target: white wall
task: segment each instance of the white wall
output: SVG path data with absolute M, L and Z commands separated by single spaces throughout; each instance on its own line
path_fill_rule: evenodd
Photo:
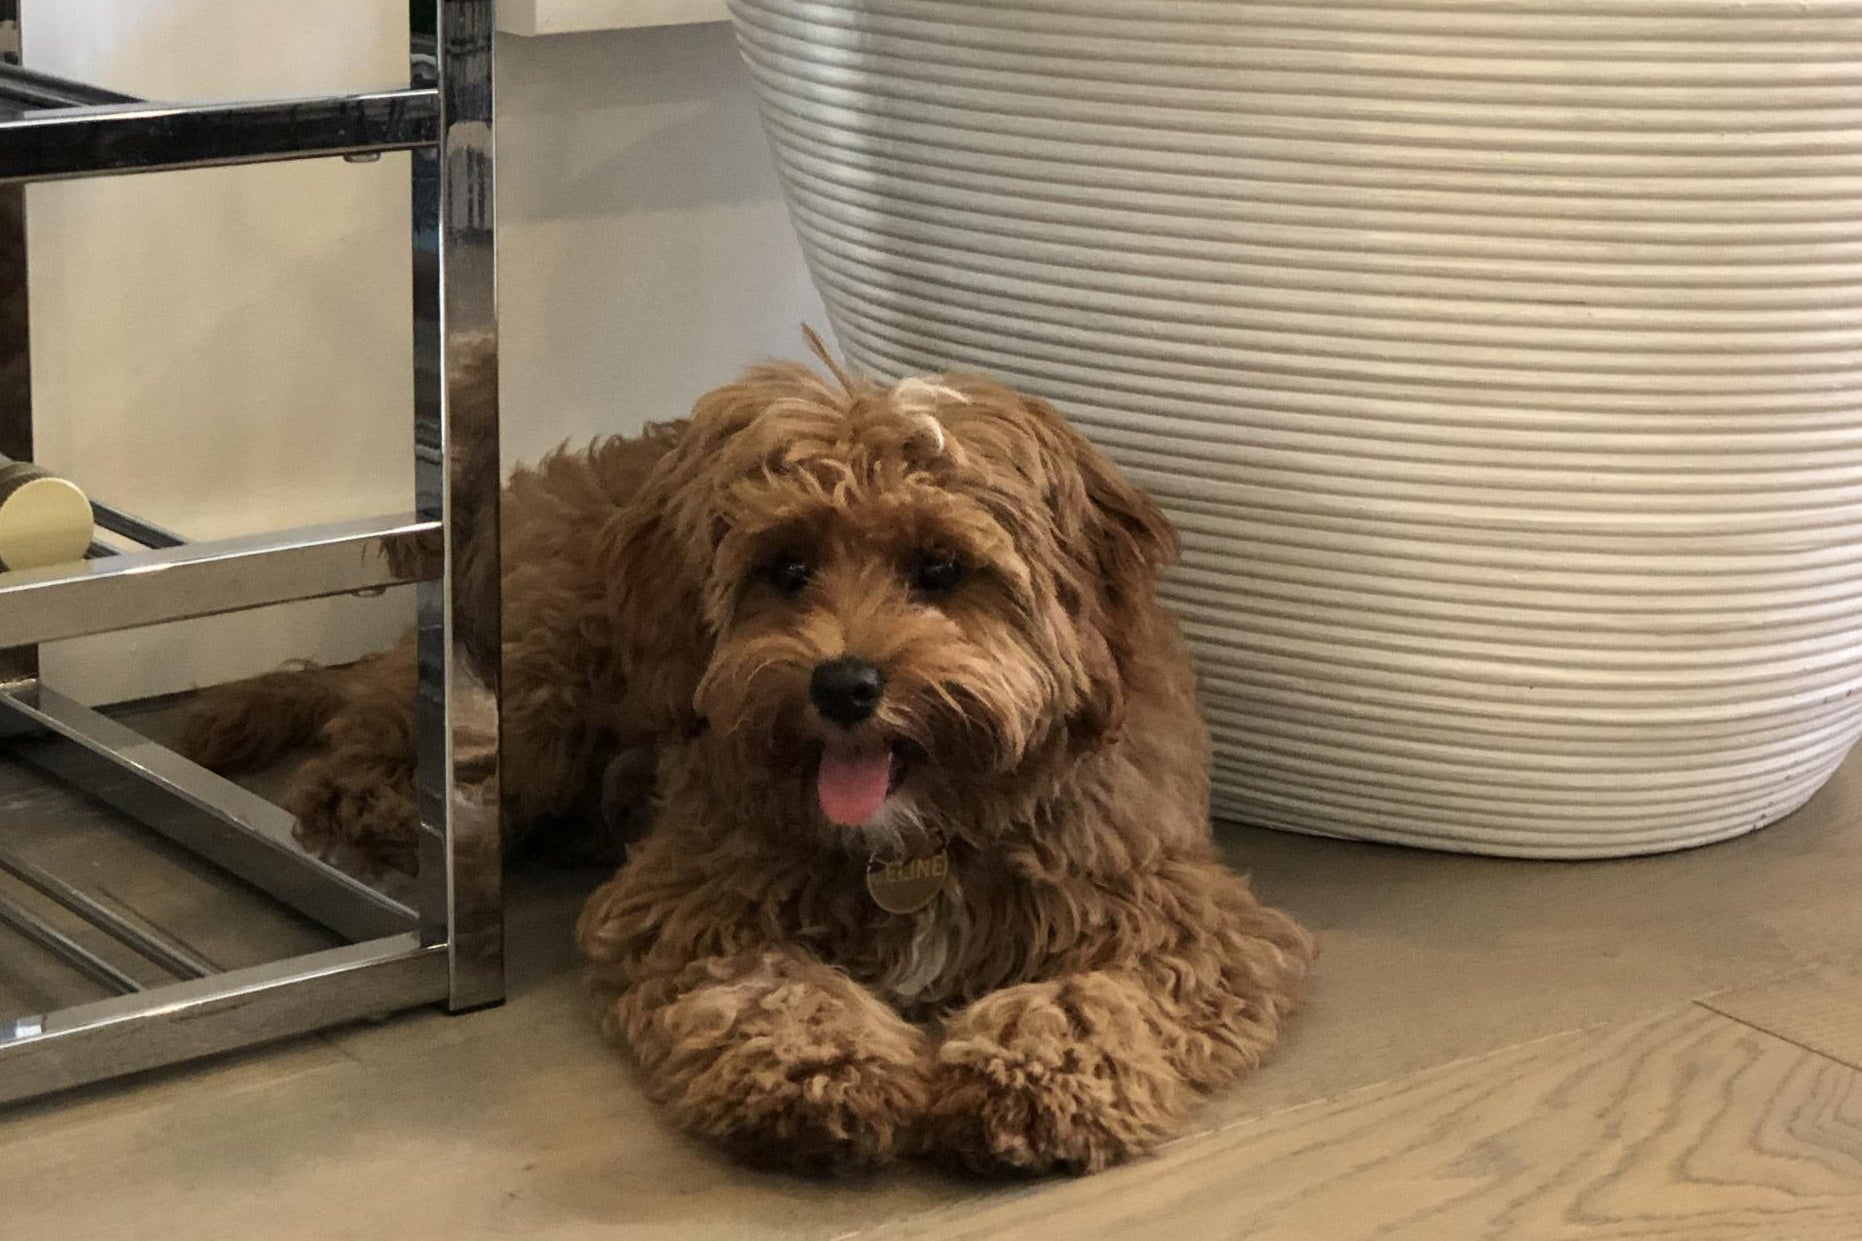
M 530 458 L 561 440 L 682 415 L 699 392 L 728 380 L 750 362 L 768 356 L 805 356 L 799 324 L 828 325 L 794 242 L 732 33 L 719 24 L 529 38 L 503 37 L 498 44 L 500 267 L 507 458 Z
M 406 157 L 358 166 L 335 160 L 34 186 L 28 198 L 38 458 L 99 494 L 199 538 L 406 509 L 411 499 Z M 825 322 L 792 240 L 728 28 L 703 26 L 499 41 L 500 192 L 506 460 L 527 459 L 560 441 L 679 415 L 697 393 L 765 354 L 797 352 L 799 321 Z M 28 64 L 156 98 L 274 96 L 404 84 L 405 0 L 326 0 L 308 29 L 298 0 L 25 0 Z M 381 599 L 328 601 L 54 645 L 46 650 L 47 681 L 91 702 L 143 696 L 269 668 L 290 657 L 346 658 L 391 640 L 407 617 L 405 591 Z

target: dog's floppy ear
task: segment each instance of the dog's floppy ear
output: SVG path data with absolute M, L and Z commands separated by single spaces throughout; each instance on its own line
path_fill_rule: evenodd
M 717 638 L 703 602 L 713 549 L 713 468 L 721 448 L 755 417 L 758 407 L 753 376 L 701 397 L 687 421 L 648 427 L 646 439 L 663 438 L 666 446 L 633 495 L 602 532 L 601 570 L 605 581 L 616 663 L 623 685 L 627 727 L 651 733 L 693 733 L 703 726 L 692 703 Z
M 683 440 L 690 432 L 680 423 L 664 430 L 675 438 L 630 502 L 602 530 L 601 568 L 606 586 L 608 613 L 614 627 L 612 646 L 625 693 L 624 703 L 630 727 L 636 724 L 645 732 L 688 731 L 698 723 L 691 700 L 710 655 L 712 640 L 701 607 L 704 567 L 703 557 L 680 526 L 682 494 L 694 487 L 693 464 Z
M 1177 558 L 1177 534 L 1154 500 L 1123 476 L 1117 466 L 1049 405 L 1030 400 L 1048 422 L 1058 428 L 1065 462 L 1055 490 L 1058 525 L 1075 581 L 1066 583 L 1080 638 L 1087 690 L 1084 704 L 1075 721 L 1076 737 L 1089 744 L 1115 736 L 1122 725 L 1134 655 L 1147 643 L 1165 639 L 1152 631 L 1157 615 L 1152 602 L 1162 570 Z
M 648 428 L 647 439 L 662 438 L 666 446 L 630 499 L 602 533 L 601 557 L 617 668 L 625 688 L 626 727 L 652 733 L 693 733 L 702 726 L 693 701 L 712 655 L 720 619 L 706 596 L 713 558 L 726 522 L 718 508 L 725 485 L 758 466 L 758 447 L 739 438 L 773 407 L 784 402 L 829 400 L 832 392 L 819 377 L 795 365 L 767 364 L 699 399 L 687 421 Z

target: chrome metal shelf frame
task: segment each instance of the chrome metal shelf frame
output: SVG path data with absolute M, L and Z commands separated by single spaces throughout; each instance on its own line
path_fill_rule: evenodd
M 26 328 L 24 184 L 32 181 L 406 150 L 412 166 L 415 512 L 240 538 L 197 543 L 99 501 L 97 523 L 129 546 L 98 544 L 81 564 L 0 575 L 0 748 L 31 739 L 20 751 L 48 773 L 95 791 L 138 820 L 350 941 L 349 945 L 260 967 L 219 972 L 192 951 L 13 852 L 0 822 L 0 872 L 85 921 L 176 981 L 150 988 L 0 893 L 0 923 L 116 995 L 72 1008 L 0 1022 L 0 1103 L 433 1001 L 459 1012 L 502 1000 L 501 830 L 496 763 L 485 764 L 485 701 L 498 702 L 498 424 L 495 392 L 485 391 L 485 358 L 496 353 L 492 123 L 493 0 L 409 0 L 410 76 L 407 88 L 324 98 L 201 104 L 158 103 L 21 68 L 20 0 L 0 0 L 0 456 L 30 460 L 33 444 Z M 40 683 L 37 644 L 50 640 L 405 583 L 415 582 L 419 654 L 416 781 L 421 807 L 420 879 L 409 894 L 389 895 L 299 849 L 287 813 Z M 454 744 L 472 730 L 471 779 L 455 778 Z M 467 597 L 470 582 L 491 583 L 490 597 Z M 458 363 L 474 358 L 471 384 Z M 469 555 L 478 571 L 455 573 Z

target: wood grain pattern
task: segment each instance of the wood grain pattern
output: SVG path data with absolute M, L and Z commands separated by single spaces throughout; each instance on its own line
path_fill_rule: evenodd
M 1852 1241 L 1862 1226 L 1862 1074 L 1697 1007 L 1682 1007 L 1613 1029 L 1562 1035 L 1182 1143 L 1151 1162 L 975 1211 L 939 1213 L 867 1236 L 895 1241 L 1057 1241 L 1075 1238 L 1248 1238 L 1252 1241 L 1436 1241 L 1452 1238 L 1721 1241 Z
M 1212 1103 L 1201 1124 L 1219 1124 L 1263 1114 L 1574 1028 L 1611 1025 L 1695 998 L 1798 973 L 1810 962 L 1854 956 L 1862 942 L 1862 762 L 1848 764 L 1805 809 L 1773 829 L 1710 848 L 1651 858 L 1570 866 L 1446 855 L 1256 831 L 1227 831 L 1222 836 L 1231 863 L 1255 874 L 1259 892 L 1318 932 L 1322 947 L 1308 1009 L 1293 1025 L 1289 1041 L 1262 1072 Z
M 1862 967 L 1824 964 L 1783 980 L 1716 993 L 1700 1002 L 1712 1010 L 1855 1068 L 1862 1069 Z

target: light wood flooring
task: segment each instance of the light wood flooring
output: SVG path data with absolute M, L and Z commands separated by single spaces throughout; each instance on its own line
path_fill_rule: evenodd
M 1193 1128 L 1146 1162 L 1080 1181 L 988 1186 L 907 1166 L 864 1184 L 823 1184 L 742 1169 L 666 1130 L 642 1100 L 628 1068 L 595 1038 L 580 1001 L 567 931 L 592 872 L 531 865 L 513 877 L 511 1003 L 460 1019 L 422 1012 L 0 1111 L 0 1238 L 287 1241 L 555 1238 L 1015 1241 L 1241 1238 L 1310 1241 L 1611 1238 L 1623 1241 L 1857 1241 L 1862 1238 L 1862 757 L 1801 812 L 1764 832 L 1721 846 L 1658 858 L 1594 864 L 1507 863 L 1225 828 L 1225 846 L 1262 892 L 1318 930 L 1325 946 L 1310 1007 L 1277 1058 L 1249 1082 L 1206 1107 Z M 172 852 L 125 845 L 140 834 L 73 794 L 26 781 L 0 758 L 0 821 L 9 841 L 31 848 L 229 966 L 322 945 L 323 936 Z M 93 994 L 0 932 L 0 1016 Z

